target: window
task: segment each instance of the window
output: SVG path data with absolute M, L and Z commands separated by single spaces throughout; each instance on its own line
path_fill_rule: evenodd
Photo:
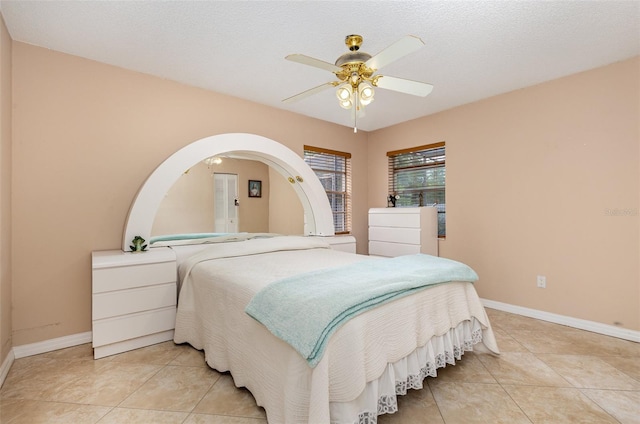
M 435 205 L 438 210 L 438 231 L 439 237 L 445 237 L 446 233 L 445 180 L 446 173 L 445 164 L 445 142 L 389 152 L 387 153 L 389 165 L 389 193 L 397 195 L 396 206 L 405 207 L 426 206 Z
M 327 194 L 333 215 L 334 226 L 336 234 L 345 234 L 351 232 L 351 175 L 350 162 L 351 154 L 337 151 L 308 146 L 304 146 L 304 160 L 308 164 L 318 177 Z

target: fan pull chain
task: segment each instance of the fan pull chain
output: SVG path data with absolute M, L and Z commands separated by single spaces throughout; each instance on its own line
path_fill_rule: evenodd
M 358 94 L 356 89 L 353 94 L 354 98 L 355 98 L 354 105 L 354 134 L 357 133 L 357 125 L 358 105 Z

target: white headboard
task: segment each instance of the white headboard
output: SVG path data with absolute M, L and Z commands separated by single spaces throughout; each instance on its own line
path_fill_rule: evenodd
M 231 155 L 235 157 L 260 161 L 272 167 L 290 181 L 303 206 L 304 214 L 304 235 L 334 236 L 333 217 L 326 193 L 315 174 L 299 155 L 278 142 L 258 135 L 241 133 L 231 133 L 207 137 L 194 142 L 177 151 L 157 167 L 140 188 L 130 208 L 124 230 L 122 246 L 124 251 L 129 251 L 132 239 L 136 236 L 149 240 L 155 215 L 166 193 L 185 171 L 206 158 L 218 155 Z

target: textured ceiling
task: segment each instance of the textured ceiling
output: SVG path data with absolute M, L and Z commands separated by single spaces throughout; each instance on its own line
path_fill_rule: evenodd
M 1 0 L 0 9 L 13 39 L 230 95 L 347 126 L 352 126 L 350 113 L 339 107 L 332 89 L 291 104 L 282 104 L 282 99 L 334 79 L 330 72 L 288 61 L 283 58 L 290 53 L 300 53 L 333 63 L 345 51 L 344 36 L 355 33 L 364 36 L 362 50 L 374 55 L 408 33 L 419 37 L 426 43 L 423 48 L 385 67 L 377 73 L 432 83 L 435 88 L 429 96 L 422 98 L 380 89 L 357 126 L 364 130 L 374 130 L 495 95 L 640 55 L 640 1 L 274 1 L 12 1 Z

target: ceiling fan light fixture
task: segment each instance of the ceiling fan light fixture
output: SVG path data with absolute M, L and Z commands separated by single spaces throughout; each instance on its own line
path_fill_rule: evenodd
M 346 101 L 351 99 L 352 94 L 352 90 L 350 86 L 347 84 L 342 84 L 344 85 L 340 85 L 336 91 L 336 95 L 338 99 L 342 102 Z
M 342 108 L 347 109 L 351 109 L 353 105 L 353 103 L 351 99 L 347 99 L 345 100 L 341 100 L 339 103 Z
M 353 92 L 351 86 L 348 84 L 341 84 L 336 91 L 336 97 L 338 98 L 340 106 L 345 109 L 350 109 L 353 105 Z
M 204 163 L 209 167 L 210 167 L 214 165 L 218 165 L 222 163 L 222 158 L 221 158 L 217 156 L 212 156 L 203 160 Z
M 358 90 L 360 102 L 363 106 L 370 104 L 374 100 L 374 96 L 375 92 L 373 88 L 369 83 L 363 82 L 358 86 Z

